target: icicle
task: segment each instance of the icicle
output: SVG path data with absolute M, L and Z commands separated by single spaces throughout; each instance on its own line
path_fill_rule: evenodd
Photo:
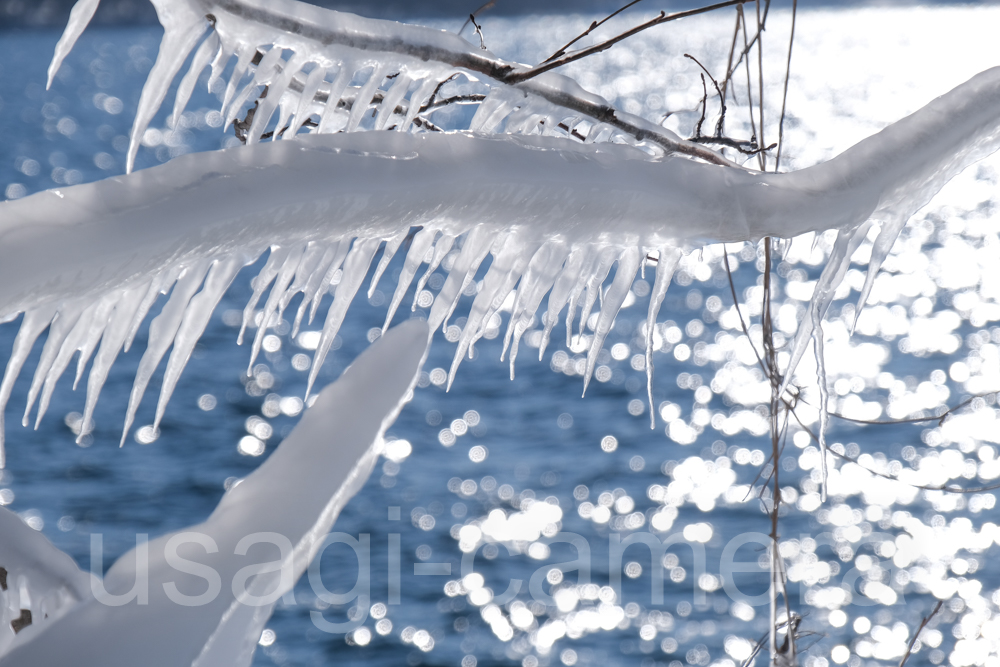
M 410 234 L 409 229 L 404 229 L 386 242 L 383 252 L 372 279 L 367 295 L 369 299 L 373 296 L 382 275 L 388 266 L 398 249 L 403 242 Z
M 397 129 L 402 132 L 407 132 L 420 110 L 441 83 L 443 81 L 451 76 L 450 72 L 447 76 L 429 78 L 411 95 L 407 112 L 403 121 Z
M 261 88 L 267 85 L 277 73 L 276 69 L 281 60 L 283 49 L 278 46 L 272 46 L 264 55 L 255 69 L 249 82 L 244 85 L 240 92 L 236 96 L 226 112 L 223 127 L 228 128 L 237 118 L 244 108 L 251 100 L 251 96 L 256 96 Z M 261 110 L 261 106 L 269 102 L 265 96 L 259 103 L 256 109 L 252 126 L 258 125 L 257 115 Z M 255 143 L 252 133 L 248 132 L 247 143 Z
M 818 441 L 821 458 L 821 501 L 826 503 L 828 480 L 826 434 L 829 419 L 828 406 L 829 400 L 825 364 L 822 317 L 817 309 L 812 309 L 811 314 L 813 332 L 812 336 L 816 358 L 817 368 L 817 377 L 820 395 Z
M 459 366 L 480 328 L 486 322 L 492 311 L 502 303 L 523 271 L 536 247 L 526 247 L 522 230 L 515 229 L 505 239 L 484 278 L 482 288 L 475 298 L 457 346 L 450 370 L 446 389 L 450 390 Z
M 250 360 L 247 373 L 248 377 L 252 375 L 252 369 L 260 350 L 263 339 L 274 315 L 298 267 L 304 251 L 304 246 L 296 245 L 289 248 L 281 267 L 277 274 L 272 288 L 261 314 L 261 320 L 257 328 L 252 345 Z
M 253 282 L 253 292 L 244 310 L 241 328 L 238 335 L 237 344 L 242 345 L 245 330 L 254 321 L 254 311 L 264 291 L 271 284 L 292 248 L 274 245 L 271 249 L 268 259 L 258 275 Z M 267 324 L 263 321 L 262 326 Z
M 84 413 L 76 443 L 81 443 L 83 437 L 90 432 L 93 414 L 98 398 L 105 383 L 110 369 L 121 350 L 128 334 L 129 328 L 152 284 L 152 280 L 130 289 L 125 292 L 116 305 L 101 342 L 101 346 L 95 359 L 88 378 L 87 391 Z
M 516 257 L 513 266 L 507 271 L 502 283 L 496 291 L 494 297 L 487 305 L 487 309 L 480 325 L 474 333 L 470 347 L 470 359 L 472 347 L 485 333 L 485 326 L 499 310 L 514 290 L 514 286 L 522 276 L 531 257 L 535 255 L 541 245 L 536 238 L 531 239 L 531 245 L 525 246 L 521 249 L 520 255 Z M 517 298 L 521 290 L 515 292 L 515 305 L 517 302 Z M 521 289 L 526 287 L 522 281 Z
M 381 238 L 364 239 L 358 238 L 345 261 L 342 279 L 336 289 L 333 302 L 328 311 L 319 345 L 316 351 L 308 379 L 306 396 L 307 400 L 320 370 L 351 303 L 365 277 L 376 252 L 381 242 Z
M 327 72 L 324 67 L 317 65 L 307 76 L 301 92 L 298 105 L 295 111 L 294 121 L 289 130 L 283 136 L 284 139 L 289 139 L 294 137 L 308 118 L 310 117 L 314 99 L 324 79 Z
M 407 93 L 412 80 L 407 72 L 401 71 L 398 75 L 389 89 L 385 94 L 375 121 L 374 129 L 377 131 L 383 130 L 390 121 L 395 112 L 396 107 Z
M 607 335 L 610 331 L 617 315 L 628 294 L 637 273 L 642 255 L 641 248 L 633 246 L 627 248 L 621 255 L 618 261 L 618 267 L 613 281 L 605 296 L 603 305 L 599 314 L 587 360 L 583 393 L 585 394 L 595 367 L 598 354 L 602 348 Z
M 647 391 L 650 410 L 651 429 L 655 429 L 655 412 L 652 394 L 653 370 L 653 354 L 654 332 L 659 310 L 669 286 L 677 265 L 682 255 L 679 249 L 669 246 L 662 246 L 659 251 L 654 284 L 650 298 L 647 319 L 646 343 L 645 350 L 647 385 Z
M 602 285 L 609 274 L 612 266 L 621 252 L 617 246 L 605 247 L 601 252 L 596 266 L 587 283 L 581 314 L 578 334 L 583 335 L 590 315 L 598 297 L 603 297 Z
M 91 20 L 101 0 L 78 0 L 72 8 L 68 23 L 56 46 L 52 61 L 49 65 L 46 90 L 50 89 L 55 76 L 58 72 L 65 58 L 73 48 L 76 42 Z
M 117 291 L 109 294 L 99 302 L 99 306 L 94 315 L 91 325 L 87 330 L 81 343 L 78 347 L 79 353 L 75 378 L 72 389 L 76 390 L 85 368 L 93 352 L 101 340 L 110 321 L 113 310 L 124 293 L 123 291 Z
M 382 331 L 385 332 L 388 328 L 397 309 L 408 289 L 416 272 L 432 245 L 438 230 L 425 227 L 416 233 L 406 257 L 392 298 L 390 303 Z
M 854 320 L 851 327 L 852 335 L 882 264 L 890 252 L 900 232 L 908 220 L 908 216 L 901 216 L 897 215 L 882 223 L 881 228 L 873 244 L 865 281 L 859 297 Z
M 382 64 L 376 64 L 368 80 L 362 85 L 355 98 L 349 116 L 347 125 L 345 129 L 346 133 L 356 131 L 367 112 L 376 92 L 385 78 L 388 67 Z
M 53 320 L 29 389 L 25 411 L 22 420 L 22 426 L 27 427 L 30 423 L 29 418 L 31 410 L 41 388 L 45 378 L 64 342 L 89 304 L 85 300 L 75 299 L 59 306 L 59 311 Z
M 463 247 L 434 303 L 428 320 L 432 332 L 445 325 L 468 281 L 473 279 L 479 266 L 488 253 L 494 241 L 494 234 L 484 225 L 480 224 L 473 228 L 466 237 Z
M 344 92 L 352 79 L 354 71 L 354 65 L 344 61 L 339 71 L 331 86 L 327 101 L 322 114 L 320 124 L 317 130 L 320 134 L 332 131 L 331 126 L 336 115 L 340 101 Z
M 171 128 L 178 129 L 178 124 L 200 75 L 208 63 L 209 59 L 218 51 L 220 43 L 217 33 L 212 32 L 200 45 L 193 58 L 190 67 L 178 86 L 175 96 L 175 102 L 170 123 Z
M 216 53 L 210 64 L 210 75 L 207 84 L 207 91 L 211 93 L 220 79 L 226 63 L 231 58 L 232 50 L 228 48 L 224 40 L 220 39 L 220 43 Z
M 232 122 L 230 118 L 230 104 L 232 101 L 238 85 L 243 78 L 253 58 L 256 54 L 257 50 L 255 46 L 245 43 L 240 43 L 236 50 L 236 54 L 237 60 L 235 64 L 226 88 L 221 106 L 220 111 L 224 118 L 229 119 L 223 126 L 225 128 Z M 232 117 L 236 117 L 234 113 Z
M 493 89 L 481 103 L 469 125 L 469 131 L 475 133 L 479 132 L 486 133 L 492 132 L 495 128 L 511 110 L 513 105 L 510 99 L 510 93 L 500 89 Z
M 296 269 L 294 278 L 291 284 L 282 294 L 276 312 L 279 318 L 297 293 L 302 292 L 308 283 L 309 279 L 316 270 L 322 260 L 327 248 L 314 242 L 309 242 L 306 246 Z
M 174 344 L 165 371 L 154 419 L 154 430 L 158 428 L 177 382 L 193 351 L 220 300 L 244 264 L 242 257 L 234 257 L 218 261 L 213 265 L 205 280 L 203 289 L 190 300 L 184 312 L 183 319 L 174 338 Z
M 529 326 L 544 296 L 552 287 L 570 251 L 565 242 L 559 238 L 547 242 L 535 253 L 530 262 L 517 294 L 505 337 L 501 361 L 510 345 L 510 377 L 514 380 L 514 370 L 520 339 Z
M 311 304 L 309 322 L 311 324 L 315 318 L 318 309 L 323 297 L 331 288 L 334 276 L 337 270 L 341 269 L 347 256 L 352 248 L 352 239 L 347 238 L 341 241 L 337 247 L 336 253 L 321 281 L 316 295 Z
M 441 237 L 437 241 L 435 245 L 431 261 L 426 270 L 418 281 L 414 294 L 414 299 L 411 307 L 411 311 L 415 311 L 417 306 L 417 299 L 420 293 L 424 288 L 429 278 L 437 269 L 443 260 L 451 250 L 457 237 L 446 233 L 442 233 Z
M 587 251 L 586 261 L 579 274 L 577 282 L 572 285 L 568 300 L 568 305 L 567 314 L 565 319 L 566 331 L 566 346 L 571 347 L 573 324 L 575 320 L 577 306 L 579 299 L 589 280 L 599 263 L 604 248 L 588 248 Z
M 548 345 L 551 333 L 559 318 L 559 314 L 570 298 L 572 290 L 580 283 L 580 275 L 583 268 L 593 253 L 592 247 L 578 245 L 573 248 L 553 286 L 549 296 L 544 328 L 541 343 L 539 347 L 539 360 L 541 360 Z
M 210 260 L 202 260 L 188 268 L 175 284 L 170 296 L 160 313 L 150 322 L 147 348 L 139 363 L 130 397 L 123 429 L 122 446 L 134 420 L 135 415 L 151 377 L 167 349 L 172 345 L 188 304 L 202 282 L 211 264 Z
M 320 260 L 316 267 L 310 274 L 302 289 L 303 297 L 296 314 L 292 329 L 292 335 L 297 336 L 304 315 L 310 304 L 314 305 L 313 313 L 320 300 L 316 297 L 324 285 L 323 279 L 338 253 L 340 245 L 347 245 L 347 242 L 336 242 L 331 246 L 326 247 Z
M 77 351 L 81 351 L 81 361 L 83 357 L 82 352 L 96 332 L 98 337 L 102 334 L 107 318 L 120 294 L 112 293 L 101 298 L 89 306 L 82 314 L 62 344 L 58 354 L 47 372 L 41 394 L 34 428 L 37 430 L 47 410 L 55 385 L 64 372 Z
M 247 145 L 259 142 L 275 110 L 278 106 L 293 77 L 305 63 L 305 58 L 297 54 L 293 54 L 287 62 L 282 61 L 279 54 L 269 72 L 264 71 L 264 61 L 256 79 L 258 82 L 267 85 L 267 96 L 261 99 L 255 113 L 247 138 Z M 276 138 L 278 133 L 284 126 L 280 119 L 271 138 Z M 268 54 L 276 51 L 280 53 L 282 49 L 276 45 Z
M 4 435 L 5 431 L 4 416 L 6 406 L 9 399 L 15 382 L 39 335 L 48 327 L 56 313 L 57 309 L 56 304 L 46 304 L 34 310 L 25 312 L 8 361 L 0 387 L 0 471 L 5 467 Z
M 149 310 L 160 294 L 166 294 L 180 275 L 182 269 L 177 265 L 156 275 L 150 283 L 146 294 L 141 302 L 129 327 L 124 344 L 124 350 L 128 352 L 137 333 Z
M 204 18 L 196 13 L 176 11 L 160 17 L 164 31 L 156 61 L 142 90 L 131 134 L 127 156 L 126 173 L 131 173 L 137 152 L 143 136 L 150 122 L 159 108 L 171 83 L 190 52 L 198 42 L 208 25 Z
M 834 297 L 836 289 L 842 281 L 849 267 L 851 257 L 865 238 L 872 223 L 870 220 L 851 230 L 840 230 L 825 268 L 817 282 L 809 306 L 809 315 L 803 319 L 792 343 L 791 354 L 779 395 L 783 394 L 788 385 L 801 358 L 809 345 L 814 321 L 823 319 Z

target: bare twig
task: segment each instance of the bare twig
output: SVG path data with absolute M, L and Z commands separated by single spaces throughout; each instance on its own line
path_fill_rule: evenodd
M 633 0 L 617 10 L 600 21 L 593 21 L 587 29 L 540 63 L 545 64 L 561 56 L 565 55 L 567 49 L 615 16 L 643 0 Z
M 780 118 L 779 125 L 779 131 L 778 146 L 775 163 L 775 172 L 779 171 L 780 165 L 781 154 L 783 146 L 783 126 L 785 118 L 787 98 L 795 30 L 797 10 L 797 0 L 793 0 L 792 11 L 792 18 L 789 42 L 788 52 Z
M 504 81 L 509 84 L 519 83 L 535 77 L 543 73 L 589 56 L 606 50 L 616 44 L 632 36 L 657 25 L 735 5 L 740 6 L 749 0 L 727 0 L 722 2 L 696 9 L 668 14 L 661 11 L 658 16 L 635 27 L 625 31 L 616 36 L 592 46 L 566 55 L 556 60 L 546 62 L 525 70 L 516 70 L 505 76 Z
M 479 14 L 484 11 L 491 9 L 495 6 L 495 0 L 490 0 L 482 5 L 470 14 L 470 18 L 466 20 L 456 34 L 461 35 L 468 26 L 473 19 L 474 15 Z
M 476 23 L 474 14 L 470 14 L 469 19 L 475 29 L 475 34 L 480 38 L 481 46 L 480 44 L 482 50 L 488 50 L 485 44 L 484 35 L 482 29 L 480 25 Z
M 924 618 L 910 640 L 906 650 L 897 667 L 903 667 L 910 656 L 913 648 L 921 632 L 935 615 L 939 612 L 945 600 L 939 600 L 929 615 Z

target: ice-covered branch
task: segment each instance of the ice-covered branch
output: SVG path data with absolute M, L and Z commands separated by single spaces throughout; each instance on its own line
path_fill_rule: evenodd
M 840 238 L 797 333 L 787 379 L 806 350 L 816 323 L 822 320 L 853 253 L 872 225 L 879 226 L 862 305 L 878 269 L 905 221 L 959 171 L 999 147 L 1000 69 L 988 70 L 828 162 L 788 174 L 761 173 L 697 161 L 636 144 L 590 141 L 613 136 L 596 123 L 578 142 L 579 119 L 535 101 L 518 108 L 526 92 L 501 85 L 484 99 L 467 133 L 345 132 L 291 136 L 315 112 L 321 132 L 357 129 L 375 97 L 382 99 L 370 129 L 407 128 L 455 72 L 454 59 L 481 69 L 492 57 L 449 33 L 337 14 L 292 2 L 181 0 L 160 13 L 168 34 L 143 96 L 136 127 L 144 128 L 173 75 L 167 67 L 188 53 L 169 44 L 178 24 L 203 31 L 205 7 L 214 8 L 214 32 L 202 43 L 179 89 L 176 110 L 182 110 L 195 78 L 211 59 L 215 77 L 234 48 L 240 56 L 223 102 L 230 117 L 262 84 L 270 87 L 250 126 L 248 146 L 175 159 L 167 164 L 123 177 L 55 190 L 0 204 L 0 322 L 25 313 L 0 389 L 0 418 L 22 365 L 40 334 L 49 331 L 29 392 L 25 425 L 37 400 L 40 419 L 55 384 L 79 350 L 78 376 L 96 353 L 88 384 L 87 417 L 110 367 L 161 293 L 171 296 L 154 322 L 129 403 L 125 431 L 159 362 L 173 345 L 157 409 L 157 422 L 212 311 L 240 267 L 271 250 L 244 315 L 244 328 L 260 318 L 251 356 L 255 356 L 269 322 L 277 320 L 296 294 L 303 293 L 294 324 L 314 318 L 325 292 L 335 291 L 309 378 L 312 383 L 380 246 L 386 243 L 375 281 L 410 232 L 413 236 L 391 303 L 387 326 L 423 263 L 430 261 L 416 292 L 459 240 L 462 247 L 430 312 L 432 330 L 444 326 L 487 254 L 494 257 L 461 336 L 460 352 L 474 345 L 509 292 L 519 291 L 507 334 L 512 372 L 520 338 L 548 293 L 545 342 L 565 308 L 568 331 L 580 308 L 582 328 L 615 264 L 624 277 L 648 251 L 666 256 L 707 243 L 793 237 L 808 231 L 839 230 Z M 600 105 L 604 102 L 551 72 L 521 85 L 548 86 L 553 96 Z M 606 299 L 589 354 L 592 363 L 615 316 L 614 299 Z M 279 106 L 284 141 L 256 142 Z M 57 53 L 57 64 L 88 16 L 77 12 Z M 374 74 L 353 91 L 347 86 L 359 68 L 375 59 Z M 237 95 L 238 84 L 264 43 L 274 45 L 258 60 L 253 78 Z M 650 308 L 650 330 L 667 284 L 662 283 Z M 308 60 L 317 66 L 292 88 Z M 490 134 L 505 117 L 507 134 Z M 283 48 L 297 53 L 284 61 Z
M 427 324 L 413 319 L 388 332 L 349 367 L 337 382 L 324 389 L 293 431 L 259 468 L 227 492 L 207 521 L 142 544 L 119 559 L 99 583 L 78 570 L 72 560 L 6 509 L 0 508 L 0 567 L 5 567 L 10 584 L 18 589 L 13 601 L 36 619 L 12 638 L 5 607 L 0 636 L 0 663 L 5 667 L 68 665 L 79 667 L 129 667 L 138 663 L 151 667 L 249 665 L 260 634 L 278 599 L 286 595 L 324 544 L 324 539 L 343 507 L 367 479 L 378 458 L 383 434 L 411 395 L 429 336 Z

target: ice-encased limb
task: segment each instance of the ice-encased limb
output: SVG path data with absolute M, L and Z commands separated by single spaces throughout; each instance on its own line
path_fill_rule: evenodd
M 545 242 L 532 257 L 517 293 L 505 336 L 501 359 L 502 361 L 509 347 L 510 351 L 510 378 L 514 379 L 515 365 L 520 339 L 531 323 L 545 295 L 551 289 L 571 250 L 561 238 Z
M 48 69 L 46 90 L 50 89 L 55 76 L 58 72 L 65 58 L 73 48 L 76 42 L 91 20 L 98 7 L 100 0 L 78 0 L 72 8 L 67 25 L 56 46 L 53 57 Z
M 27 427 L 30 423 L 29 419 L 32 408 L 48 372 L 56 358 L 66 338 L 70 333 L 82 314 L 90 304 L 84 300 L 80 299 L 59 305 L 58 311 L 52 320 L 48 335 L 43 347 L 27 396 L 25 411 L 22 418 L 22 426 Z
M 428 252 L 431 248 L 438 230 L 434 228 L 425 227 L 416 233 L 404 260 L 393 296 L 390 303 L 382 330 L 387 330 L 397 309 L 406 293 L 419 267 L 423 262 Z
M 396 107 L 406 94 L 412 81 L 409 73 L 405 71 L 401 71 L 395 79 L 389 89 L 385 94 L 381 103 L 381 107 L 375 119 L 374 130 L 379 131 L 384 129 L 391 119 L 395 112 Z
M 25 312 L 9 358 L 0 387 L 0 471 L 5 467 L 5 449 L 4 445 L 5 431 L 5 409 L 10 397 L 15 382 L 38 337 L 50 324 L 57 311 L 57 304 L 45 304 L 36 309 Z
M 550 339 L 551 332 L 559 320 L 559 314 L 570 298 L 571 293 L 580 281 L 581 271 L 591 255 L 591 248 L 587 245 L 575 245 L 571 250 L 562 267 L 553 285 L 549 295 L 542 338 L 539 348 L 539 360 L 542 359 Z
M 68 366 L 74 354 L 80 352 L 77 374 L 77 381 L 82 373 L 82 368 L 103 332 L 112 309 L 120 296 L 120 292 L 116 291 L 105 295 L 90 305 L 82 314 L 63 342 L 55 359 L 48 370 L 40 397 L 34 429 L 38 430 L 42 418 L 46 412 L 57 382 Z
M 626 248 L 618 259 L 618 266 L 613 280 L 605 295 L 595 328 L 587 360 L 583 392 L 585 394 L 596 365 L 597 357 L 621 307 L 627 297 L 638 270 L 643 257 L 641 249 L 633 245 Z
M 652 394 L 654 333 L 660 307 L 668 289 L 674 273 L 682 255 L 680 249 L 668 245 L 660 248 L 656 265 L 656 275 L 650 297 L 646 325 L 645 359 L 647 382 L 647 391 L 650 413 L 651 429 L 655 429 L 655 411 Z
M 214 310 L 245 262 L 243 257 L 238 256 L 217 261 L 211 268 L 205 280 L 202 290 L 190 300 L 185 310 L 183 319 L 174 338 L 173 348 L 165 370 L 153 424 L 154 430 L 158 428 L 176 384 L 196 345 L 208 324 Z M 263 323 L 258 331 L 265 329 Z
M 141 93 L 131 133 L 126 163 L 126 173 L 131 173 L 140 143 L 147 128 L 160 106 L 174 78 L 184 63 L 188 55 L 201 38 L 208 25 L 204 15 L 197 12 L 195 8 L 181 3 L 171 3 L 170 8 L 157 6 L 158 17 L 164 30 L 157 57 Z
M 350 112 L 346 128 L 346 132 L 352 132 L 356 130 L 367 113 L 376 91 L 384 80 L 389 68 L 385 65 L 378 63 L 373 66 L 372 71 L 368 79 L 361 87 L 356 96 Z
M 213 31 L 200 45 L 194 56 L 187 72 L 178 85 L 175 95 L 175 102 L 170 122 L 171 128 L 177 128 L 179 122 L 201 73 L 208 64 L 211 57 L 217 53 L 220 45 L 218 34 Z
M 284 260 L 274 280 L 271 290 L 260 315 L 261 319 L 254 337 L 247 373 L 248 377 L 252 375 L 252 369 L 260 350 L 264 336 L 278 310 L 280 304 L 297 270 L 305 250 L 304 246 L 296 244 L 288 248 L 289 252 L 285 256 Z
M 381 242 L 380 238 L 361 239 L 357 238 L 344 263 L 342 278 L 335 291 L 333 301 L 330 306 L 308 378 L 306 393 L 306 398 L 310 397 L 311 391 L 325 358 L 329 351 L 352 301 L 365 277 L 376 252 Z
M 473 302 L 464 328 L 461 333 L 449 373 L 447 387 L 449 391 L 462 360 L 490 312 L 504 300 L 521 274 L 528 259 L 538 246 L 530 244 L 523 229 L 514 229 L 499 245 L 499 250 L 482 281 L 482 287 Z
M 243 312 L 242 323 L 237 339 L 237 344 L 242 345 L 245 329 L 254 322 L 256 306 L 264 292 L 275 279 L 293 248 L 288 246 L 282 246 L 272 245 L 268 258 L 263 267 L 252 283 L 253 291 Z M 266 326 L 267 322 L 261 321 L 260 326 Z
M 386 241 L 382 255 L 372 278 L 367 295 L 369 299 L 373 297 L 375 291 L 382 276 L 398 249 L 407 238 L 410 238 L 410 233 L 408 229 L 404 229 L 394 236 Z
M 851 257 L 865 238 L 872 224 L 870 219 L 854 229 L 840 230 L 825 267 L 816 283 L 808 308 L 809 312 L 799 325 L 792 343 L 788 365 L 784 371 L 784 379 L 778 395 L 783 394 L 794 374 L 795 369 L 810 344 L 814 329 L 814 322 L 823 319 L 834 298 L 836 290 L 842 281 L 850 265 Z
M 434 249 L 429 263 L 427 268 L 418 280 L 414 293 L 413 303 L 411 305 L 411 311 L 415 311 L 417 306 L 417 301 L 420 293 L 424 288 L 431 275 L 437 270 L 441 263 L 451 250 L 457 237 L 457 236 L 443 232 L 434 245 Z
M 92 418 L 96 404 L 111 367 L 122 349 L 132 323 L 153 281 L 127 289 L 117 303 L 101 341 L 100 347 L 88 377 L 87 390 L 84 413 L 77 439 L 78 444 L 92 429 Z
M 472 228 L 467 234 L 462 248 L 442 288 L 434 301 L 428 320 L 432 332 L 442 328 L 452 313 L 468 281 L 473 279 L 479 266 L 489 252 L 494 240 L 485 225 L 479 224 Z
M 324 539 L 348 500 L 363 487 L 379 457 L 384 434 L 412 393 L 429 337 L 426 323 L 411 320 L 389 331 L 356 359 L 335 383 L 322 390 L 291 433 L 257 469 L 226 493 L 206 521 L 146 543 L 148 598 L 114 606 L 91 594 L 87 575 L 78 572 L 70 559 L 52 548 L 35 550 L 33 542 L 45 539 L 39 534 L 29 543 L 15 538 L 28 529 L 14 514 L 0 512 L 0 554 L 31 549 L 31 553 L 17 562 L 41 569 L 42 557 L 61 557 L 60 568 L 49 568 L 48 572 L 69 572 L 64 577 L 82 599 L 56 619 L 50 619 L 41 631 L 20 633 L 3 659 L 3 667 L 38 667 L 42 665 L 72 665 L 76 667 L 134 667 L 138 655 L 143 667 L 213 666 L 248 667 L 273 604 L 287 594 L 311 561 L 330 543 Z M 136 549 L 110 566 L 102 586 L 108 595 L 125 596 L 136 583 Z M 201 597 L 209 570 L 223 582 L 216 595 Z M 7 533 L 5 519 L 20 522 L 17 533 Z M 190 563 L 190 569 L 176 569 L 177 558 Z
M 29 527 L 20 516 L 0 505 L 0 564 L 6 571 L 6 591 L 0 591 L 0 622 L 0 662 L 16 640 L 20 643 L 41 632 L 50 624 L 71 610 L 76 604 L 90 596 L 89 575 L 81 570 L 70 556 L 56 548 L 42 533 Z M 20 617 L 22 608 L 32 612 L 32 623 L 16 634 L 10 623 Z
M 202 260 L 188 267 L 174 285 L 170 296 L 159 314 L 150 323 L 147 347 L 140 361 L 132 387 L 123 428 L 123 435 L 120 445 L 124 445 L 125 436 L 131 428 L 137 410 L 150 380 L 164 354 L 173 343 L 189 303 L 203 280 L 211 265 L 211 260 Z

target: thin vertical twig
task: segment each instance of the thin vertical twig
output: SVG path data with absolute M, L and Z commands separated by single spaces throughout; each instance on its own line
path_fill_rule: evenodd
M 749 66 L 749 58 L 745 62 L 746 66 L 748 105 L 750 119 L 751 133 L 751 139 L 752 145 L 760 145 L 757 139 L 756 128 L 756 123 L 753 112 L 752 89 L 752 83 Z M 745 46 L 745 50 L 749 48 L 748 36 L 746 28 L 746 22 L 743 10 L 742 5 L 738 5 L 738 10 L 742 19 L 741 22 Z
M 921 632 L 935 615 L 939 612 L 945 600 L 939 600 L 931 613 L 924 618 L 914 633 L 910 640 L 906 650 L 897 667 L 904 667 Z
M 797 0 L 793 0 L 792 13 L 792 18 L 785 77 L 779 128 L 778 148 L 777 148 L 775 164 L 775 172 L 779 171 L 781 155 L 783 147 L 783 125 L 786 113 L 786 106 L 790 75 L 790 71 L 795 32 L 797 9 Z
M 766 146 L 764 134 L 764 87 L 763 64 L 763 50 L 762 46 L 763 32 L 763 24 L 761 19 L 760 4 L 760 0 L 756 0 L 757 38 L 758 64 L 758 83 L 759 95 L 758 99 L 759 107 L 759 128 L 758 141 L 760 146 Z M 766 158 L 766 153 L 762 150 L 758 155 L 759 163 L 762 171 L 767 171 Z

